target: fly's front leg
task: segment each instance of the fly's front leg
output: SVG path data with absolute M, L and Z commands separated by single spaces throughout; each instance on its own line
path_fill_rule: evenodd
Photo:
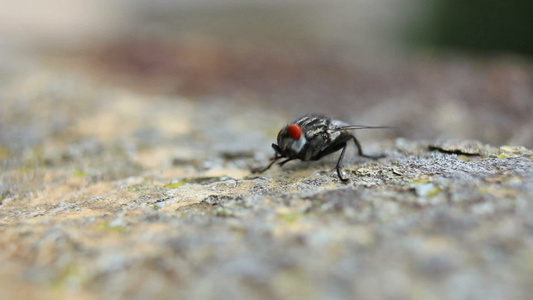
M 291 158 L 287 158 L 287 159 L 279 163 L 279 166 L 283 166 L 284 164 L 295 159 Z
M 253 174 L 254 173 L 262 173 L 269 169 L 273 164 L 281 158 L 283 157 L 279 156 L 276 154 L 277 155 L 270 160 L 272 160 L 269 164 L 269 165 L 263 168 L 256 168 L 251 170 Z
M 254 173 L 262 173 L 269 169 L 276 161 L 284 157 L 281 153 L 283 153 L 282 152 L 279 146 L 273 143 L 272 146 L 275 152 L 275 155 L 272 159 L 271 157 L 271 161 L 269 165 L 263 168 L 256 168 L 251 170 L 253 174 Z M 279 165 L 281 165 L 287 162 L 289 160 L 286 160 Z
M 269 169 L 274 163 L 284 157 L 278 156 L 275 157 L 270 160 L 272 160 L 270 164 L 264 168 L 260 168 L 252 169 L 252 173 L 262 173 Z M 286 163 L 294 159 L 290 158 L 289 158 L 279 163 L 280 166 L 282 166 Z

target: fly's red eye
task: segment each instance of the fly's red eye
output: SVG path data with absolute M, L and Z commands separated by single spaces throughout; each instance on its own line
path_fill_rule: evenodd
M 290 137 L 295 140 L 299 140 L 301 136 L 301 130 L 299 126 L 294 124 L 292 124 L 287 127 L 287 131 Z

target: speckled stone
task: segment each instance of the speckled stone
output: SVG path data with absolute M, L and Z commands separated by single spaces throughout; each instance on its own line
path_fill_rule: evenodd
M 349 183 L 340 183 L 334 170 L 336 155 L 318 162 L 291 162 L 282 168 L 275 166 L 261 175 L 250 174 L 250 169 L 267 163 L 272 150 L 269 146 L 286 120 L 282 107 L 274 108 L 217 96 L 194 99 L 178 95 L 154 96 L 111 84 L 95 83 L 81 74 L 37 63 L 36 69 L 8 75 L 13 80 L 3 83 L 0 92 L 0 169 L 0 298 L 44 298 L 119 299 L 124 298 L 253 299 L 528 299 L 533 293 L 533 152 L 525 147 L 489 145 L 475 141 L 437 139 L 428 140 L 423 131 L 408 128 L 382 136 L 367 136 L 361 139 L 364 148 L 373 153 L 384 153 L 387 157 L 377 160 L 356 157 L 351 145 L 342 170 Z M 390 108 L 390 103 L 380 108 L 385 115 Z M 402 112 L 395 109 L 397 122 Z

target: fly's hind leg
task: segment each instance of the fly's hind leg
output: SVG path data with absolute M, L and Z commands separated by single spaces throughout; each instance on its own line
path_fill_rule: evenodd
M 379 155 L 367 155 L 363 153 L 361 145 L 354 135 L 350 135 L 351 138 L 353 139 L 358 151 L 358 155 L 364 157 L 372 159 L 378 159 L 386 157 L 387 156 L 383 154 Z
M 341 174 L 340 169 L 342 162 L 347 146 L 347 141 L 349 141 L 350 137 L 342 137 L 329 146 L 325 149 L 310 159 L 313 160 L 318 160 L 325 156 L 333 153 L 338 151 L 342 149 L 341 153 L 337 162 L 335 169 L 339 178 L 342 182 L 345 182 L 349 180 L 347 179 L 343 178 Z
M 347 179 L 342 177 L 340 170 L 340 168 L 345 152 L 347 147 L 347 143 L 344 143 L 344 145 L 342 148 L 342 150 L 338 160 L 335 168 L 338 176 L 341 181 L 343 182 L 347 182 L 349 180 Z

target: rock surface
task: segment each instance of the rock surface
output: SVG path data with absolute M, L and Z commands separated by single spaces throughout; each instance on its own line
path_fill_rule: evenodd
M 533 292 L 533 151 L 519 146 L 491 146 L 475 141 L 408 138 L 411 123 L 404 129 L 362 138 L 363 149 L 370 153 L 385 153 L 387 158 L 372 160 L 356 157 L 352 148 L 347 154 L 342 173 L 351 180 L 346 185 L 338 180 L 334 169 L 336 155 L 315 163 L 292 162 L 281 168 L 276 166 L 263 174 L 253 176 L 249 170 L 267 163 L 277 131 L 297 109 L 257 105 L 227 96 L 198 98 L 169 94 L 156 96 L 121 86 L 88 79 L 86 73 L 36 61 L 34 65 L 4 69 L 0 92 L 0 249 L 0 298 L 95 298 L 274 299 L 528 299 Z M 379 111 L 363 110 L 358 113 L 375 115 L 392 107 L 389 103 Z M 278 93 L 289 93 L 291 85 Z

